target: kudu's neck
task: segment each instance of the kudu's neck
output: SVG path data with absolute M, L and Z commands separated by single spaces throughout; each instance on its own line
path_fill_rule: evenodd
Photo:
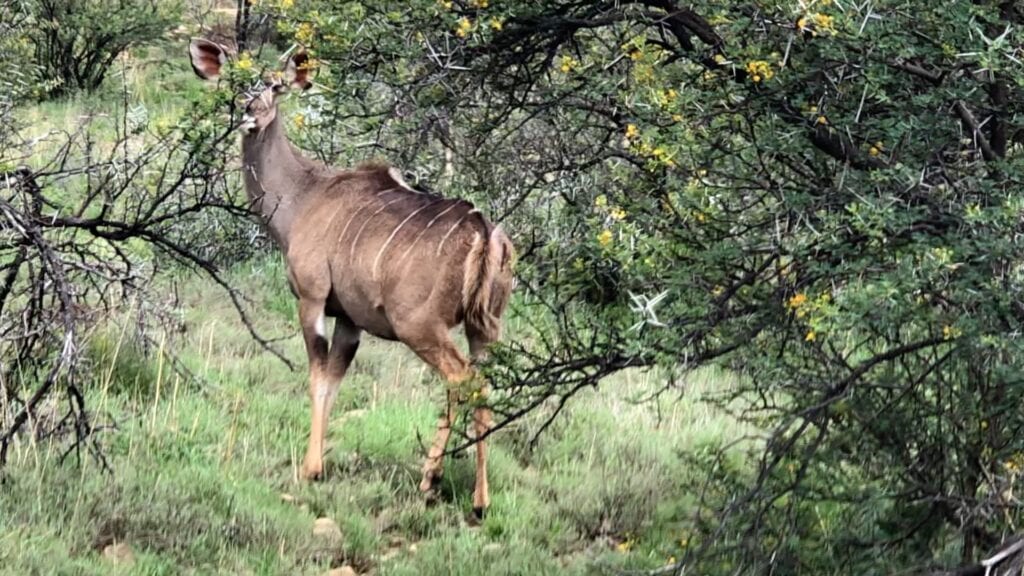
M 274 238 L 283 249 L 287 250 L 293 222 L 297 210 L 308 192 L 315 188 L 325 169 L 314 162 L 302 157 L 288 141 L 282 124 L 276 116 L 264 129 L 246 134 L 242 137 L 243 169 L 246 189 L 254 211 L 262 217 Z

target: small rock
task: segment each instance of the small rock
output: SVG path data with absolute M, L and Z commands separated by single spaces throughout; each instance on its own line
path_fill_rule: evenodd
M 341 532 L 338 526 L 332 519 L 324 517 L 325 518 L 319 518 L 314 522 L 313 535 L 319 537 L 324 537 L 334 539 L 341 539 Z
M 352 567 L 348 566 L 343 566 L 343 567 L 330 570 L 327 574 L 327 576 L 358 576 L 358 574 Z
M 283 493 L 280 495 L 280 499 L 284 502 L 288 503 L 292 503 L 296 501 L 296 497 L 292 495 L 287 493 Z
M 115 543 L 106 546 L 103 550 L 103 556 L 114 564 L 130 566 L 134 563 L 134 556 L 130 547 L 124 543 Z
M 414 554 L 416 553 L 418 549 L 416 544 L 414 543 L 409 545 L 408 549 L 409 553 Z

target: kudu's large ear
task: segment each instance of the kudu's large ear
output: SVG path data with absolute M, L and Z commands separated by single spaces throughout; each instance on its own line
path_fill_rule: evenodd
M 201 78 L 208 80 L 213 80 L 219 77 L 222 67 L 227 61 L 227 50 L 222 46 L 216 43 L 203 39 L 198 38 L 192 40 L 190 44 L 189 50 L 192 67 L 196 74 Z
M 311 77 L 312 62 L 305 51 L 295 53 L 289 57 L 286 63 L 284 71 L 284 80 L 291 88 L 304 90 L 309 88 L 312 84 Z

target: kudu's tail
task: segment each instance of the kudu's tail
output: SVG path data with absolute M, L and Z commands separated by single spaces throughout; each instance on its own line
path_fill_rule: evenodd
M 511 241 L 499 226 L 493 226 L 485 240 L 471 250 L 467 268 L 463 293 L 466 326 L 489 342 L 499 340 L 501 333 L 501 317 L 507 305 L 514 283 L 512 268 L 515 255 Z

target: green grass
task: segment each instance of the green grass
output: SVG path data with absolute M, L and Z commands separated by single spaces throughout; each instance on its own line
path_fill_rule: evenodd
M 448 460 L 440 504 L 427 508 L 417 490 L 423 447 L 433 433 L 443 388 L 421 362 L 400 345 L 366 338 L 344 383 L 331 421 L 325 480 L 311 485 L 297 480 L 308 431 L 305 375 L 291 372 L 252 342 L 216 285 L 194 279 L 182 287 L 185 334 L 157 339 L 201 379 L 199 384 L 180 378 L 157 353 L 144 358 L 131 333 L 112 326 L 94 332 L 90 353 L 97 367 L 88 397 L 100 420 L 117 423 L 118 430 L 103 432 L 102 441 L 115 473 L 106 475 L 88 458 L 78 466 L 56 464 L 59 446 L 22 441 L 15 448 L 0 503 L 0 572 L 14 574 L 107 574 L 113 567 L 99 552 L 112 541 L 126 542 L 135 554 L 135 564 L 121 573 L 144 574 L 208 573 L 317 574 L 344 563 L 380 574 L 591 574 L 612 567 L 655 568 L 677 553 L 701 475 L 685 467 L 678 454 L 738 435 L 733 422 L 707 407 L 699 398 L 730 383 L 715 371 L 696 374 L 685 398 L 637 405 L 626 401 L 661 384 L 655 375 L 632 372 L 607 380 L 598 391 L 583 393 L 545 434 L 530 454 L 515 439 L 537 428 L 539 419 L 529 420 L 492 440 L 489 461 L 493 505 L 480 527 L 469 523 L 474 470 L 472 456 Z M 248 287 L 257 304 L 259 326 L 270 333 L 293 335 L 279 344 L 292 359 L 304 359 L 277 255 L 235 269 L 231 280 Z M 343 535 L 339 542 L 322 541 L 310 535 L 315 518 L 334 518 Z

